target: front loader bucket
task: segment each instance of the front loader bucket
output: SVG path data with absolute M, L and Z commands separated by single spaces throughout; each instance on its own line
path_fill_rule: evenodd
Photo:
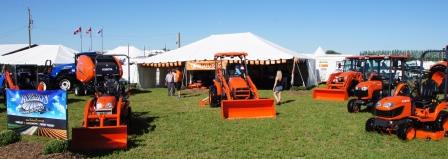
M 222 116 L 226 119 L 231 119 L 252 118 L 275 118 L 276 116 L 276 112 L 273 99 L 251 99 L 247 100 L 223 100 L 221 104 L 221 108 Z
M 123 149 L 127 149 L 127 126 L 111 126 L 107 127 L 98 128 L 100 127 L 80 128 L 72 128 L 72 134 L 71 149 L 77 151 L 87 151 L 102 150 Z
M 346 90 L 340 89 L 336 89 L 318 88 L 314 88 L 313 91 L 312 96 L 313 94 L 313 99 L 320 100 L 340 101 L 344 101 L 348 99 L 349 98 L 348 93 Z

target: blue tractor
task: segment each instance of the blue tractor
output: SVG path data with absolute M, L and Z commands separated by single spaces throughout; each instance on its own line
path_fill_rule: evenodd
M 53 65 L 52 64 L 51 60 L 47 60 L 45 63 L 44 70 L 40 73 L 39 74 L 39 79 L 40 79 L 46 83 L 47 89 L 60 89 L 64 90 L 69 91 L 77 81 L 76 82 L 75 71 L 75 65 L 74 63 Z

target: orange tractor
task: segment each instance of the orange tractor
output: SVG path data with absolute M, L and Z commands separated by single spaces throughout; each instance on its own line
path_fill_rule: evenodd
M 355 113 L 361 111 L 361 106 L 365 106 L 368 108 L 365 110 L 371 110 L 370 108 L 374 107 L 377 101 L 384 97 L 393 95 L 392 89 L 395 89 L 395 95 L 404 95 L 408 94 L 410 90 L 403 84 L 408 80 L 408 76 L 406 73 L 406 61 L 410 58 L 407 56 L 389 56 L 366 56 L 365 66 L 366 66 L 365 71 L 369 73 L 369 77 L 367 81 L 361 82 L 357 84 L 354 90 L 354 96 L 357 98 L 350 99 L 347 105 L 347 110 L 351 113 Z
M 122 64 L 115 56 L 126 56 L 124 55 L 103 55 L 97 54 L 95 55 L 81 55 L 77 57 L 76 64 L 76 77 L 80 82 L 87 83 L 93 81 L 94 93 L 93 99 L 88 100 L 84 108 L 84 114 L 82 127 L 72 129 L 72 136 L 71 149 L 78 151 L 86 151 L 110 149 L 126 149 L 127 147 L 128 125 L 130 121 L 131 113 L 131 108 L 128 99 L 129 95 L 126 86 L 129 83 L 121 81 L 120 80 L 122 76 Z
M 353 56 L 351 57 L 347 57 L 344 61 L 344 66 L 342 72 L 336 72 L 331 74 L 327 81 L 325 88 L 317 88 L 313 89 L 312 95 L 313 99 L 320 100 L 327 100 L 344 101 L 348 99 L 349 97 L 353 95 L 353 91 L 356 85 L 360 82 L 364 81 L 365 77 L 364 73 L 365 71 L 363 66 L 365 61 L 365 56 Z
M 7 66 L 12 69 L 11 73 L 9 69 L 8 70 L 6 65 L 4 65 L 3 68 L 3 75 L 2 75 L 5 81 L 5 87 L 3 88 L 7 88 L 13 90 L 26 89 L 33 90 L 35 89 L 41 91 L 46 90 L 46 86 L 45 83 L 39 80 L 37 65 L 13 65 Z
M 447 63 L 448 52 L 447 48 L 440 50 L 427 51 L 422 54 L 420 60 L 421 64 L 419 77 L 415 87 L 411 91 L 409 96 L 401 96 L 401 95 L 386 97 L 378 101 L 375 108 L 374 117 L 367 120 L 365 126 L 366 131 L 375 131 L 391 133 L 395 133 L 401 140 L 411 140 L 415 138 L 437 140 L 439 140 L 446 136 L 448 131 L 448 113 L 446 110 L 448 102 L 447 89 L 447 85 L 444 85 L 444 97 L 440 100 L 438 97 L 438 89 L 442 83 L 446 83 L 448 80 L 448 70 L 447 66 L 443 72 L 443 76 L 436 81 L 433 79 L 434 72 L 429 73 L 429 75 L 423 73 L 423 60 L 426 54 L 431 53 L 445 53 L 445 61 L 442 62 L 431 67 L 438 67 Z
M 208 103 L 212 106 L 221 106 L 222 117 L 226 119 L 253 118 L 276 118 L 276 113 L 273 99 L 262 99 L 260 98 L 256 87 L 249 76 L 247 69 L 246 59 L 247 53 L 241 52 L 227 52 L 225 53 L 217 53 L 214 55 L 215 67 L 215 78 L 212 86 L 210 86 L 209 92 Z M 238 58 L 238 63 L 230 64 L 224 64 L 226 58 Z

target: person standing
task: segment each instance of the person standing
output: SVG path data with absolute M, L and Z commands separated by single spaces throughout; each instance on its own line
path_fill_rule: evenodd
M 171 71 L 170 69 L 166 75 L 165 82 L 166 87 L 167 85 L 168 91 L 168 96 L 174 96 L 174 91 L 173 93 L 174 89 L 173 91 L 174 87 L 174 77 L 172 69 Z
M 273 94 L 276 101 L 276 105 L 280 105 L 281 103 L 281 93 L 283 89 L 282 74 L 281 70 L 277 70 L 273 89 Z
M 182 97 L 181 96 L 182 79 L 183 78 L 182 75 L 182 71 L 179 70 L 181 69 L 176 69 L 175 72 L 174 80 L 175 84 L 175 89 L 177 90 L 178 98 Z

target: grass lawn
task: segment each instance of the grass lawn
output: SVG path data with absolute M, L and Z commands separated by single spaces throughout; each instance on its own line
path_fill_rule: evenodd
M 95 155 L 92 157 L 119 158 L 429 158 L 446 158 L 448 154 L 447 148 L 448 144 L 448 139 L 437 141 L 415 140 L 408 142 L 401 141 L 394 135 L 383 135 L 376 133 L 367 133 L 364 129 L 365 121 L 372 115 L 368 113 L 348 114 L 346 108 L 346 102 L 335 102 L 313 101 L 311 97 L 311 91 L 285 91 L 282 96 L 287 103 L 277 107 L 278 117 L 274 119 L 224 120 L 220 117 L 220 108 L 199 108 L 198 101 L 206 96 L 206 92 L 187 92 L 186 97 L 179 100 L 174 97 L 168 97 L 165 89 L 153 89 L 149 92 L 137 93 L 131 97 L 131 105 L 134 113 L 133 134 L 129 137 L 130 145 L 129 150 L 122 150 L 109 153 Z M 88 97 L 77 97 L 69 95 L 69 127 L 78 127 L 81 123 L 83 104 Z M 0 102 L 0 130 L 6 129 L 6 114 L 4 110 L 4 104 Z M 50 139 L 32 136 L 25 136 L 24 140 L 32 142 L 46 142 Z M 262 97 L 272 97 L 271 90 L 261 90 Z

